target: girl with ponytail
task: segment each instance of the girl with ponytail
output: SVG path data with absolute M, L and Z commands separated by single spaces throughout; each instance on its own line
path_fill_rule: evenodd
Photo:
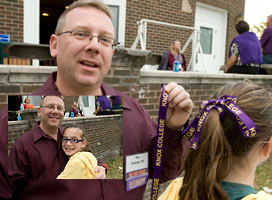
M 191 150 L 185 162 L 185 173 L 184 177 L 173 181 L 159 199 L 164 200 L 225 200 L 256 199 L 258 195 L 261 200 L 272 199 L 272 196 L 262 191 L 257 194 L 254 188 L 254 177 L 257 166 L 268 159 L 272 150 L 272 94 L 263 88 L 248 80 L 240 83 L 231 83 L 224 86 L 215 93 L 211 100 L 202 102 L 199 113 L 183 133 L 184 136 L 192 141 Z

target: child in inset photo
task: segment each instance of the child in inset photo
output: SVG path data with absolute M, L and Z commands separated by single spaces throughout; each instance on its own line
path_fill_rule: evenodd
M 82 150 L 86 147 L 87 143 L 86 139 L 84 136 L 83 132 L 80 128 L 76 127 L 68 127 L 64 129 L 62 141 L 62 146 L 63 150 L 68 157 L 69 155 L 69 160 L 66 165 L 63 171 L 56 179 L 87 179 L 106 178 L 105 172 L 105 168 L 98 166 L 98 162 L 94 155 L 90 152 L 83 152 Z M 100 170 L 104 170 L 101 175 L 98 176 Z

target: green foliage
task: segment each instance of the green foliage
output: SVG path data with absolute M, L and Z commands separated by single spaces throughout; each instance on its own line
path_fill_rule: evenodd
M 258 26 L 254 25 L 253 24 L 253 28 L 251 28 L 251 31 L 255 33 L 256 33 L 256 34 L 260 39 L 264 31 L 267 27 L 265 22 L 261 22 Z
M 114 158 L 110 160 L 107 164 L 109 168 L 107 176 L 107 179 L 123 179 L 123 156 L 119 156 L 119 157 Z
M 272 160 L 271 158 L 269 162 L 269 160 L 263 164 L 258 167 L 256 171 L 255 183 L 255 187 L 257 191 L 261 190 L 264 188 L 262 187 L 267 187 L 271 189 L 272 189 Z

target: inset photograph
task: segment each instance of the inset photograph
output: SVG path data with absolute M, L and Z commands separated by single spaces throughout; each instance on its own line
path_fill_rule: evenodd
M 8 96 L 8 134 L 9 162 L 8 175 L 13 184 L 27 180 L 44 178 L 51 179 L 123 179 L 123 138 L 122 129 L 123 101 L 121 96 Z

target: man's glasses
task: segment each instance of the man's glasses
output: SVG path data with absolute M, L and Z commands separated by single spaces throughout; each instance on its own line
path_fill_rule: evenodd
M 42 107 L 46 108 L 51 111 L 54 111 L 56 109 L 61 112 L 64 112 L 64 107 L 62 106 L 57 106 L 52 104 L 48 104 L 50 105 L 40 106 L 42 109 Z
M 62 138 L 62 143 L 68 143 L 69 140 L 71 142 L 69 143 L 75 144 L 83 141 L 83 139 L 71 138 Z
M 98 42 L 107 47 L 112 47 L 112 48 L 116 47 L 119 43 L 114 39 L 110 37 L 101 35 L 99 36 L 95 36 L 88 32 L 86 31 L 73 30 L 71 31 L 67 31 L 56 34 L 59 36 L 63 34 L 69 33 L 70 34 L 76 39 L 79 41 L 81 41 L 85 43 L 83 44 L 88 44 L 88 42 L 92 40 L 95 37 L 99 38 L 98 39 Z

